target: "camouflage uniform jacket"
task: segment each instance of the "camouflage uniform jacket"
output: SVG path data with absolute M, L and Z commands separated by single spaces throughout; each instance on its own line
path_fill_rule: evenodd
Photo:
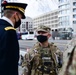
M 60 72 L 59 71 L 59 75 L 63 74 L 64 75 L 76 75 L 76 46 L 74 46 L 74 47 L 71 53 L 70 52 L 70 57 L 66 59 L 68 60 L 64 62 L 66 63 L 64 63 L 62 68 Z M 68 65 L 68 69 L 67 67 Z M 64 68 L 64 66 L 65 66 L 65 67 Z M 60 73 L 61 72 L 63 73 Z
M 49 43 L 49 46 L 47 48 L 43 47 L 41 47 L 39 43 L 36 43 L 32 49 L 28 51 L 29 52 L 25 55 L 24 59 L 25 59 L 22 66 L 25 67 L 23 66 L 27 66 L 28 70 L 32 71 L 31 70 L 36 68 L 38 66 L 40 66 L 38 65 L 42 62 L 41 61 L 39 57 L 40 57 L 40 52 L 39 54 L 40 50 L 44 50 L 48 51 L 49 50 L 52 56 L 52 60 L 53 58 L 55 68 L 59 67 L 58 66 L 58 62 L 56 57 L 56 53 L 58 55 L 62 55 L 61 51 L 53 44 L 55 43 Z M 27 75 L 31 75 L 33 74 L 29 74 Z M 33 65 L 33 63 L 34 63 L 34 64 Z M 30 66 L 29 67 L 29 65 L 30 65 Z M 31 73 L 32 72 L 30 72 L 30 73 Z

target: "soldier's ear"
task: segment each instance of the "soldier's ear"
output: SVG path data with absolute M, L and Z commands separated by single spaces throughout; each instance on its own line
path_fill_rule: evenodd
M 51 37 L 51 34 L 48 34 L 48 37 Z
M 14 12 L 13 17 L 15 20 L 15 22 L 19 20 L 18 19 L 17 12 Z
M 12 16 L 15 20 L 16 15 L 14 12 L 12 15 Z
M 14 11 L 13 16 L 16 16 L 16 12 L 15 13 Z

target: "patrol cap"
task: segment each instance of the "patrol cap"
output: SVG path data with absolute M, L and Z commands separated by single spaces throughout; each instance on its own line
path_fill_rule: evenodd
M 25 9 L 27 5 L 26 3 L 22 3 L 10 2 L 5 1 L 3 2 L 2 2 L 1 6 L 5 8 L 3 10 L 9 9 L 18 11 L 19 12 L 22 14 L 22 19 L 26 18 L 25 17 L 24 12 L 25 14 Z
M 39 31 L 50 32 L 51 30 L 51 28 L 47 26 L 41 25 L 39 26 L 38 27 L 36 31 L 38 32 Z

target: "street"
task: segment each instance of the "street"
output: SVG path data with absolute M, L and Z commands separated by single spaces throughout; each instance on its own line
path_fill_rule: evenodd
M 19 40 L 20 49 L 25 50 L 28 48 L 32 48 L 33 46 L 37 41 L 38 40 Z M 52 42 L 56 43 L 54 44 L 57 45 L 60 50 L 64 51 L 67 46 L 67 44 L 71 41 L 69 40 L 49 40 L 50 44 Z

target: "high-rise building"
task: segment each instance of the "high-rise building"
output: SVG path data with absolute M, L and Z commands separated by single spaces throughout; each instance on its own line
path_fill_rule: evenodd
M 58 0 L 59 2 L 58 6 L 59 10 L 59 16 L 58 14 L 59 20 L 59 28 L 58 26 L 59 30 L 72 30 L 73 29 L 75 33 L 76 31 L 76 0 Z
M 58 29 L 58 9 L 56 10 L 54 10 L 43 14 L 33 19 L 33 28 L 35 29 L 40 25 L 45 25 L 49 26 L 52 30 Z

